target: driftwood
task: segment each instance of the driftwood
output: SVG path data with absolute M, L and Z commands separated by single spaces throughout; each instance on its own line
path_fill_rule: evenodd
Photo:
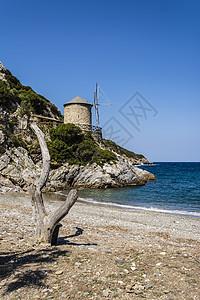
M 32 196 L 32 201 L 33 215 L 36 226 L 36 230 L 35 232 L 37 241 L 40 242 L 50 243 L 51 245 L 56 244 L 57 237 L 60 225 L 59 223 L 67 214 L 76 201 L 77 199 L 77 190 L 71 190 L 68 195 L 65 202 L 54 212 L 50 214 L 46 212 L 43 200 L 42 193 L 42 189 L 45 185 L 49 175 L 50 167 L 50 157 L 48 149 L 45 140 L 44 134 L 35 123 L 31 123 L 30 127 L 33 130 L 37 137 L 40 145 L 42 155 L 43 165 L 42 170 L 40 176 L 33 185 Z

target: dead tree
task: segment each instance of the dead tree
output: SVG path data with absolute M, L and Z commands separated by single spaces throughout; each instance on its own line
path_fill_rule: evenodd
M 42 189 L 45 185 L 49 175 L 50 169 L 50 155 L 46 143 L 44 134 L 34 122 L 29 125 L 36 135 L 38 139 L 40 146 L 42 155 L 43 165 L 41 173 L 39 178 L 35 181 L 33 185 L 32 198 L 32 202 L 33 214 L 36 226 L 36 230 L 35 232 L 36 236 L 36 240 L 40 243 L 42 242 L 46 243 L 55 244 L 56 240 L 54 235 L 57 233 L 60 225 L 59 223 L 67 214 L 76 201 L 77 199 L 77 191 L 73 189 L 69 193 L 67 197 L 65 202 L 54 212 L 49 215 L 45 209 L 42 194 Z

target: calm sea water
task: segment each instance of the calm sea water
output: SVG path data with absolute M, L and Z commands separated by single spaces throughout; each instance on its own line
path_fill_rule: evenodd
M 79 191 L 79 200 L 96 203 L 100 203 L 111 206 L 117 206 L 122 208 L 137 209 L 151 210 L 170 213 L 200 217 L 200 162 L 184 163 L 178 162 L 179 163 L 172 162 L 170 163 L 158 162 L 150 166 L 141 166 L 139 167 L 151 172 L 157 177 L 157 181 L 148 182 L 145 186 L 99 190 L 97 189 L 93 190 L 87 189 Z

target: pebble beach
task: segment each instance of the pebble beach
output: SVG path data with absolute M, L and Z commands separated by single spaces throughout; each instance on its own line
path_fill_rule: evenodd
M 200 218 L 190 217 L 139 210 L 130 210 L 104 206 L 87 204 L 77 201 L 68 214 L 62 221 L 62 226 L 59 233 L 58 244 L 54 247 L 36 244 L 34 238 L 34 225 L 32 219 L 31 196 L 26 194 L 8 194 L 0 194 L 1 216 L 0 255 L 0 273 L 1 277 L 0 290 L 1 299 L 117 299 L 199 299 L 200 255 Z M 59 207 L 61 203 L 58 195 L 47 193 L 44 197 L 46 207 L 49 212 Z

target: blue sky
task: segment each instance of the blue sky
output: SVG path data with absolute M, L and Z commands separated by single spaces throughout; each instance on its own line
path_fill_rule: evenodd
M 37 92 L 43 95 L 53 102 L 63 113 L 63 104 L 78 95 L 92 103 L 95 85 L 97 81 L 111 101 L 113 106 L 100 106 L 100 119 L 104 134 L 129 149 L 143 154 L 153 161 L 200 161 L 200 61 L 199 57 L 200 49 L 200 2 L 193 0 L 157 0 L 89 1 L 47 0 L 24 1 L 9 0 L 1 2 L 1 16 L 0 20 L 1 32 L 0 61 L 25 85 L 29 85 Z

